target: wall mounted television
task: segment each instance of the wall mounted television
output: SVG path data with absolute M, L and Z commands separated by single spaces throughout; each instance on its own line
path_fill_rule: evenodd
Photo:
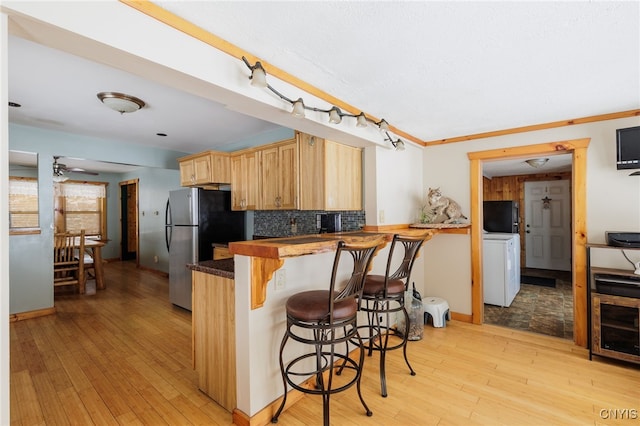
M 640 126 L 625 128 L 616 130 L 616 151 L 617 149 L 616 164 L 618 170 L 627 169 L 640 169 Z

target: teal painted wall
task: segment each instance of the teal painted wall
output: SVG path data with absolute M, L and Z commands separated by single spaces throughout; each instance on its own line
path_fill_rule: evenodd
M 165 243 L 165 208 L 169 190 L 180 189 L 177 159 L 189 153 L 165 150 L 126 143 L 121 141 L 95 138 L 41 129 L 23 125 L 9 124 L 9 149 L 38 153 L 38 166 L 37 173 L 39 184 L 40 235 L 10 236 L 10 314 L 49 308 L 53 306 L 53 191 L 51 164 L 54 156 L 65 156 L 83 158 L 91 160 L 133 164 L 143 166 L 134 172 L 118 174 L 104 173 L 86 180 L 91 181 L 107 182 L 107 233 L 109 241 L 103 249 L 103 259 L 119 258 L 121 241 L 120 218 L 120 182 L 138 179 L 139 262 L 141 266 L 168 273 L 169 269 L 168 254 Z M 265 144 L 294 137 L 294 130 L 283 128 L 278 130 L 254 136 L 227 146 L 227 152 Z M 247 235 L 253 235 L 253 212 L 248 212 L 247 217 L 248 224 Z
M 174 170 L 147 168 L 134 173 L 126 173 L 123 180 L 139 179 L 138 210 L 139 242 L 139 261 L 141 266 L 169 273 L 169 260 L 165 240 L 165 209 L 169 191 L 179 189 L 179 172 Z M 158 262 L 153 258 L 157 256 Z
M 92 160 L 118 162 L 144 166 L 139 172 L 122 174 L 102 173 L 91 180 L 108 183 L 107 197 L 108 219 L 107 227 L 109 242 L 103 249 L 103 258 L 118 258 L 120 253 L 119 204 L 119 181 L 140 178 L 140 204 L 146 209 L 147 202 L 150 208 L 155 208 L 154 200 L 166 199 L 167 190 L 179 187 L 179 175 L 177 159 L 188 153 L 164 150 L 120 142 L 40 129 L 21 125 L 9 124 L 9 149 L 38 153 L 38 165 L 40 226 L 40 235 L 13 235 L 9 239 L 10 293 L 10 314 L 49 308 L 53 306 L 53 257 L 53 188 L 51 170 L 54 155 L 78 157 Z M 140 257 L 146 260 L 162 247 L 151 247 L 159 243 L 156 235 L 150 243 L 143 239 L 147 235 L 158 234 L 156 223 L 147 223 L 146 216 L 141 222 L 141 244 Z M 168 271 L 168 266 L 159 263 L 145 266 Z M 164 225 L 164 209 L 162 209 L 162 220 Z M 154 228 L 154 232 L 146 231 Z

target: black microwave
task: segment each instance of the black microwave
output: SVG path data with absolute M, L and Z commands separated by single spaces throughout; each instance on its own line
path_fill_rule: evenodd
M 616 160 L 617 169 L 640 169 L 640 126 L 625 128 L 616 130 L 616 149 L 617 153 Z

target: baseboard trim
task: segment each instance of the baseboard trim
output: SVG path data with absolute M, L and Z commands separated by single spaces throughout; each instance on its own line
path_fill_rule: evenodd
M 167 278 L 169 277 L 169 274 L 165 272 L 151 268 L 140 265 L 137 267 L 142 270 L 150 272 L 156 275 L 158 275 Z
M 36 310 L 18 313 L 10 314 L 9 319 L 10 322 L 15 322 L 35 318 L 55 314 L 56 310 L 55 305 L 54 307 Z
M 463 322 L 472 323 L 472 315 L 459 313 L 455 312 L 451 312 L 451 319 Z
M 281 403 L 283 397 L 281 397 L 276 400 L 251 417 L 236 408 L 232 411 L 232 423 L 238 426 L 264 426 L 270 424 L 273 415 L 275 414 Z M 305 394 L 297 390 L 293 389 L 288 392 L 287 402 L 281 414 L 305 396 Z M 313 388 L 314 378 L 304 383 L 303 387 Z

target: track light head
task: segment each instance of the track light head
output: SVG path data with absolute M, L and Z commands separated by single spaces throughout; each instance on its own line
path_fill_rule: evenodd
M 356 126 L 359 127 L 367 127 L 367 125 L 368 125 L 366 116 L 363 111 L 355 118 L 357 119 Z
M 405 149 L 405 142 L 400 139 L 399 138 L 395 140 L 390 136 L 388 132 L 385 132 L 386 136 L 388 137 L 384 140 L 386 140 L 390 141 L 395 151 L 404 151 Z
M 337 107 L 336 108 L 335 106 L 330 109 L 328 113 L 329 115 L 329 122 L 332 123 L 337 124 L 341 123 L 342 119 L 342 114 L 341 110 Z
M 298 98 L 297 100 L 292 103 L 292 109 L 291 113 L 294 117 L 299 118 L 304 118 L 305 116 L 305 106 L 303 101 L 302 98 Z
M 266 80 L 266 72 L 263 67 L 259 60 L 253 67 L 251 67 L 252 71 L 251 80 L 251 85 L 262 88 L 266 88 L 268 84 Z

